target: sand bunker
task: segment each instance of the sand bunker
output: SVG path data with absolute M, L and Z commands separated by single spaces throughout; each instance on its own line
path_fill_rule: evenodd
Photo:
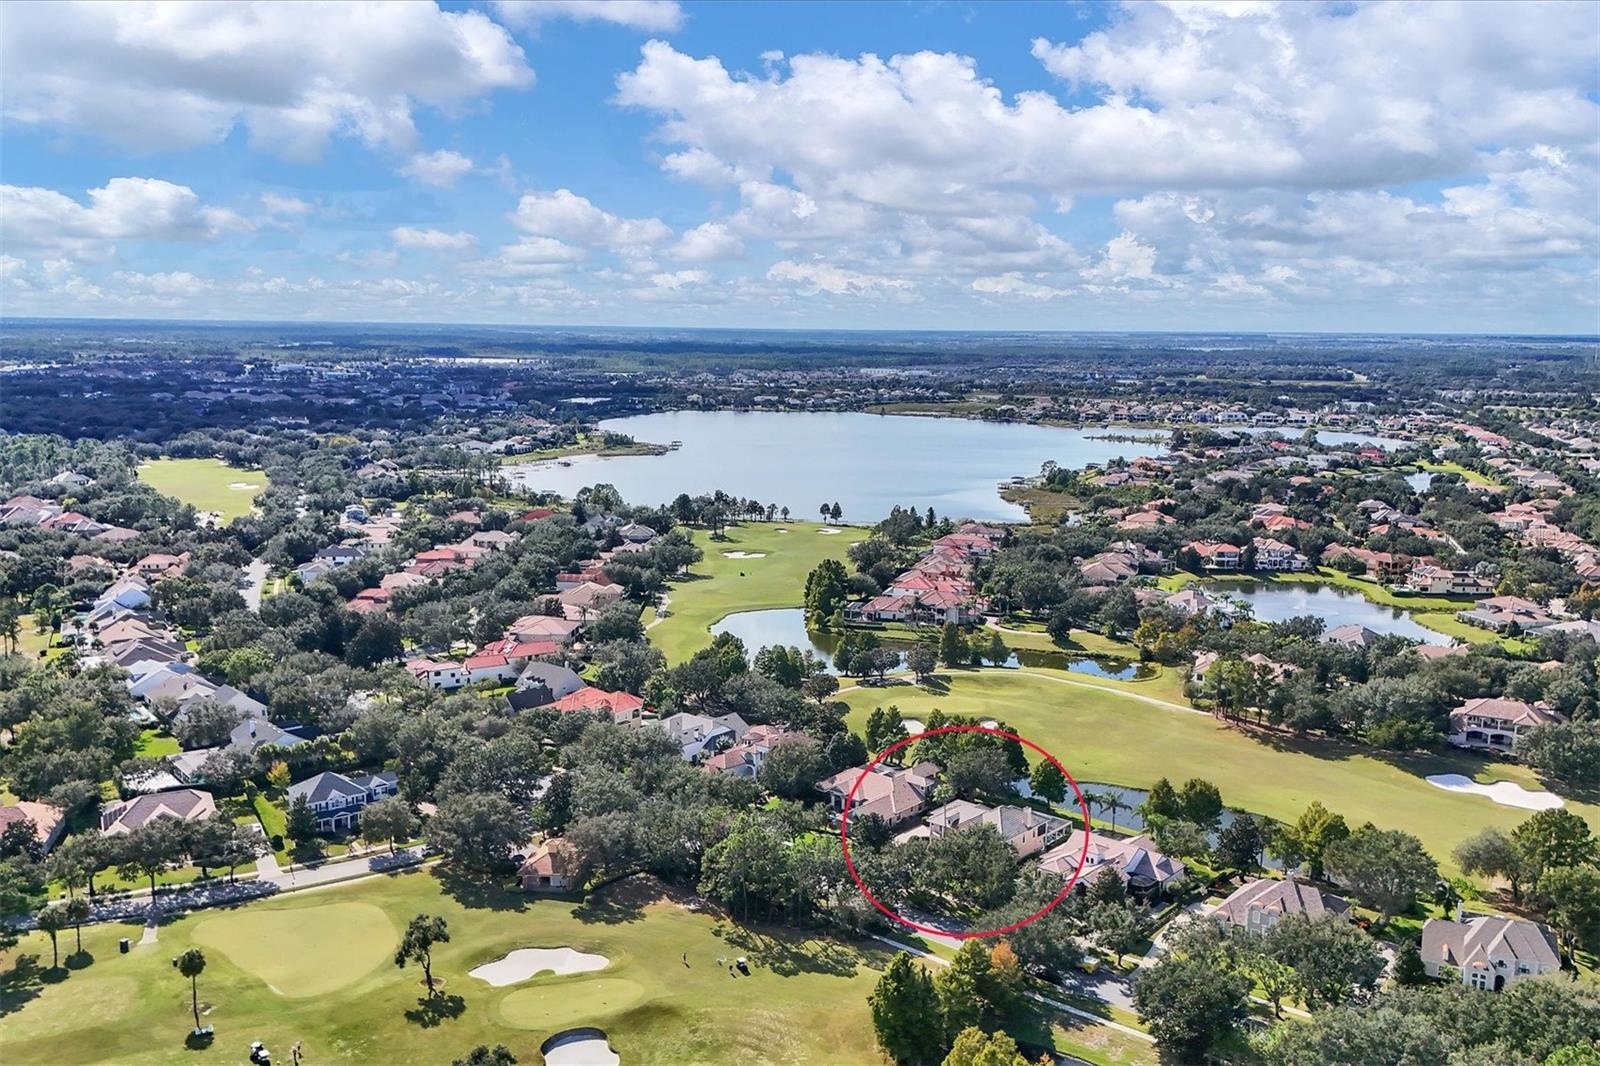
M 618 1066 L 621 1058 L 610 1048 L 605 1034 L 601 1029 L 583 1028 L 564 1031 L 556 1034 L 542 1044 L 540 1050 L 547 1066 Z
M 922 733 L 926 728 L 925 724 L 919 720 L 907 718 L 902 718 L 901 723 L 908 735 L 914 735 Z
M 837 528 L 822 528 L 817 530 L 818 533 L 824 535 L 834 535 L 839 533 L 842 531 Z
M 722 556 L 732 559 L 757 559 L 766 557 L 766 552 L 748 552 L 740 550 L 734 551 L 726 551 L 722 552 Z
M 526 980 L 542 972 L 551 971 L 559 975 L 596 971 L 607 967 L 608 961 L 604 956 L 579 952 L 569 947 L 556 948 L 525 948 L 513 950 L 502 958 L 470 970 L 468 974 L 495 986 L 503 986 Z
M 1549 792 L 1528 790 L 1513 782 L 1501 781 L 1486 785 L 1475 782 L 1465 776 L 1456 774 L 1430 775 L 1425 780 L 1435 786 L 1449 791 L 1467 793 L 1483 796 L 1498 804 L 1528 810 L 1543 810 L 1560 808 L 1565 804 L 1561 798 Z
M 259 490 L 261 486 L 253 483 L 237 482 L 231 482 L 227 487 L 232 490 L 247 491 Z
M 778 527 L 773 530 L 777 533 L 788 533 L 789 529 L 785 527 Z

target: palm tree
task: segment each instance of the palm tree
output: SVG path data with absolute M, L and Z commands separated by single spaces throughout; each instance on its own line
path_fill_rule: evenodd
M 779 513 L 784 521 L 787 522 L 790 515 L 790 510 L 786 505 L 780 509 Z
M 191 980 L 192 1007 L 195 1024 L 195 1032 L 199 1031 L 201 1027 L 198 1009 L 197 986 L 197 978 L 204 970 L 206 963 L 203 953 L 197 948 L 190 948 L 173 960 L 174 966 L 179 969 L 180 973 Z
M 1089 804 L 1103 812 L 1109 812 L 1112 832 L 1117 832 L 1116 814 L 1120 811 L 1124 812 L 1132 810 L 1131 805 L 1126 802 L 1118 792 L 1109 789 L 1105 791 L 1086 793 L 1085 798 Z
M 75 955 L 81 955 L 83 951 L 81 939 L 81 925 L 91 917 L 92 910 L 89 900 L 84 897 L 72 897 L 63 906 L 66 918 L 74 928 L 76 941 Z
M 59 968 L 58 933 L 70 923 L 64 907 L 56 905 L 47 905 L 36 914 L 36 921 L 39 929 L 49 935 L 52 946 L 52 970 Z

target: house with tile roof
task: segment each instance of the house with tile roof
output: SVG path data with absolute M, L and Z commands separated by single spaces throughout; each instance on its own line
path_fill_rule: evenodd
M 1458 915 L 1458 920 L 1430 919 L 1423 926 L 1421 954 L 1425 972 L 1436 978 L 1458 975 L 1462 984 L 1481 990 L 1499 992 L 1519 981 L 1560 970 L 1560 957 L 1555 938 L 1547 928 L 1537 923 L 1520 919 L 1486 915 L 1464 917 Z
M 179 789 L 134 797 L 130 799 L 106 805 L 101 811 L 99 825 L 101 831 L 107 835 L 126 834 L 159 818 L 172 818 L 184 821 L 198 821 L 212 816 L 218 810 L 211 793 L 194 789 Z
M 1105 870 L 1112 870 L 1132 892 L 1162 894 L 1186 873 L 1183 862 L 1159 852 L 1149 836 L 1143 834 L 1129 838 L 1115 837 L 1095 831 L 1089 831 L 1086 852 L 1084 830 L 1077 828 L 1070 831 L 1059 844 L 1040 856 L 1039 864 L 1042 869 L 1068 878 L 1077 867 L 1082 856 L 1083 867 L 1074 890 L 1082 893 Z
M 1264 932 L 1286 914 L 1300 914 L 1312 918 L 1346 918 L 1352 908 L 1348 900 L 1293 878 L 1279 879 L 1263 878 L 1248 881 L 1230 895 L 1212 911 L 1213 916 L 1251 932 Z
M 850 811 L 852 819 L 874 814 L 890 825 L 900 824 L 920 814 L 926 809 L 940 771 L 937 764 L 926 761 L 903 767 L 880 763 L 863 775 L 863 767 L 850 768 L 819 782 L 817 787 L 828 799 L 836 817 L 842 814 L 852 788 L 856 789 Z
M 1540 725 L 1555 724 L 1565 720 L 1563 716 L 1542 703 L 1533 703 L 1507 698 L 1482 697 L 1467 701 L 1450 712 L 1447 739 L 1458 747 L 1507 753 L 1514 752 L 1519 739 L 1530 730 Z

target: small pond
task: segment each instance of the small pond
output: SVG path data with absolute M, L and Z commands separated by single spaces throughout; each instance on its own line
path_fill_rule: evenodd
M 730 633 L 742 640 L 751 658 L 763 647 L 778 645 L 812 651 L 825 663 L 829 672 L 836 673 L 831 662 L 842 638 L 838 633 L 807 630 L 805 623 L 805 611 L 799 607 L 732 613 L 710 627 L 713 634 Z M 1021 666 L 1055 669 L 1115 680 L 1136 680 L 1154 675 L 1154 669 L 1148 665 L 1117 659 L 1100 659 L 1071 655 L 1067 652 L 1019 650 L 1013 652 L 1004 666 L 1013 668 Z M 904 647 L 910 642 L 879 632 L 879 639 L 885 646 Z
M 1404 480 L 1414 493 L 1424 493 L 1430 489 L 1435 476 L 1434 474 L 1426 471 L 1420 471 L 1415 473 L 1407 475 Z
M 1118 831 L 1143 831 L 1145 823 L 1137 809 L 1148 797 L 1148 790 L 1123 786 L 1084 781 L 1078 783 L 1090 803 L 1090 813 L 1095 818 L 1109 823 L 1114 820 Z M 1115 795 L 1124 806 L 1114 813 L 1094 802 L 1096 796 Z M 1230 808 L 1224 808 L 1219 821 L 1219 829 L 1227 826 L 1241 813 Z M 1278 870 L 1284 869 L 1282 863 L 1270 856 L 1265 856 L 1263 861 L 1266 868 Z M 1026 781 L 1019 790 L 1026 794 Z M 1211 835 L 1212 844 L 1216 844 L 1216 834 Z
M 1326 630 L 1349 624 L 1361 625 L 1377 633 L 1401 636 L 1429 644 L 1448 646 L 1453 642 L 1450 637 L 1427 628 L 1415 621 L 1408 610 L 1374 604 L 1358 592 L 1327 585 L 1292 583 L 1281 584 L 1246 581 L 1217 582 L 1213 587 L 1216 592 L 1248 602 L 1257 621 L 1277 622 L 1310 615 L 1323 619 Z

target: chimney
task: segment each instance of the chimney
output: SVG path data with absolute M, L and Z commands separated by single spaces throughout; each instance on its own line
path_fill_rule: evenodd
M 1456 907 L 1456 914 L 1455 919 L 1458 924 L 1464 922 L 1464 907 L 1462 902 L 1458 900 Z

